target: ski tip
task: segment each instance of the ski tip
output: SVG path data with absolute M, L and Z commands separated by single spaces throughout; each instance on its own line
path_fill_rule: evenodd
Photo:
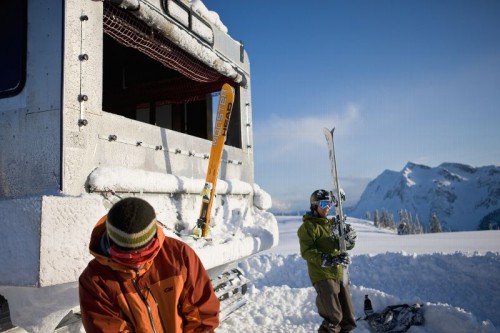
M 229 84 L 228 83 L 224 83 L 222 87 L 222 90 L 224 90 L 230 91 L 234 94 L 235 93 L 235 89 Z
M 324 130 L 323 130 L 325 134 L 328 133 L 330 133 L 333 137 L 333 133 L 335 129 L 335 127 L 334 127 L 331 129 L 325 127 Z

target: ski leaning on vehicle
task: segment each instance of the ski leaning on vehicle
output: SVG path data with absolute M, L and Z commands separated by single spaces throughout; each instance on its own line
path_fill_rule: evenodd
M 201 193 L 202 197 L 202 203 L 199 217 L 193 231 L 193 236 L 206 238 L 208 234 L 211 214 L 211 209 L 215 196 L 216 186 L 224 144 L 227 136 L 228 128 L 233 106 L 235 94 L 234 89 L 227 83 L 223 85 L 220 92 L 217 113 L 215 123 L 211 149 L 206 178 L 205 184 Z
M 342 206 L 342 202 L 345 198 L 345 194 L 341 189 L 339 185 L 337 171 L 335 151 L 334 140 L 334 133 L 335 127 L 331 130 L 324 128 L 323 131 L 326 139 L 329 152 L 329 156 L 331 167 L 331 174 L 333 189 L 331 197 L 332 198 L 332 202 L 335 208 L 335 217 L 338 226 L 339 244 L 340 253 L 346 253 L 347 250 L 346 237 L 347 230 L 345 222 L 346 218 L 343 213 Z M 348 284 L 348 265 L 344 264 L 343 275 L 343 281 L 344 285 Z

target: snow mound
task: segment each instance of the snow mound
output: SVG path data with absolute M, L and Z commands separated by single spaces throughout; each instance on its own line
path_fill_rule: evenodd
M 488 318 L 498 321 L 496 313 L 499 288 L 495 287 L 499 266 L 500 255 L 491 253 L 484 256 L 468 256 L 457 253 L 456 255 L 447 255 L 411 256 L 403 254 L 385 254 L 373 257 L 365 256 L 354 256 L 351 268 L 351 292 L 356 314 L 361 317 L 363 313 L 363 303 L 365 295 L 369 294 L 375 311 L 382 311 L 386 306 L 405 303 L 411 304 L 418 303 L 423 304 L 425 320 L 425 326 L 414 327 L 408 332 L 431 333 L 468 333 L 472 332 L 489 333 L 497 332 L 494 325 Z M 317 313 L 315 302 L 316 294 L 310 283 L 305 262 L 298 254 L 288 255 L 265 254 L 255 256 L 244 261 L 240 266 L 253 283 L 249 289 L 247 305 L 238 311 L 220 326 L 218 332 L 225 333 L 233 332 L 237 329 L 249 331 L 256 327 L 266 332 L 290 332 L 307 333 L 316 331 L 321 321 Z M 356 333 L 370 333 L 368 323 L 360 319 Z M 480 268 L 488 268 L 496 265 L 498 267 L 486 275 Z M 366 265 L 369 259 L 373 259 L 373 265 Z M 485 285 L 478 290 L 478 281 Z M 442 268 L 441 263 L 451 261 Z M 460 268 L 460 261 L 465 264 Z M 422 301 L 427 298 L 432 301 Z M 460 304 L 468 305 L 463 308 Z
M 363 317 L 364 296 L 369 294 L 375 311 L 382 311 L 387 305 L 422 303 L 426 322 L 423 326 L 414 326 L 407 332 L 418 333 L 496 333 L 500 323 L 497 313 L 500 296 L 500 286 L 497 282 L 500 268 L 500 247 L 498 240 L 500 233 L 496 231 L 480 232 L 463 232 L 402 236 L 388 230 L 376 229 L 370 221 L 348 218 L 348 222 L 354 226 L 358 234 L 358 243 L 353 251 L 353 262 L 350 269 L 352 299 L 357 317 Z M 224 333 L 239 331 L 254 332 L 257 326 L 261 332 L 289 332 L 308 333 L 316 331 L 321 321 L 315 305 L 316 293 L 310 282 L 305 261 L 300 256 L 296 232 L 302 221 L 301 216 L 277 216 L 280 242 L 277 247 L 244 260 L 240 266 L 252 283 L 249 288 L 247 305 L 221 324 L 217 332 Z M 367 323 L 360 319 L 354 333 L 370 333 Z
M 272 206 L 272 199 L 270 195 L 267 192 L 260 188 L 260 186 L 256 184 L 253 185 L 254 195 L 254 205 L 260 209 L 263 210 L 269 210 Z

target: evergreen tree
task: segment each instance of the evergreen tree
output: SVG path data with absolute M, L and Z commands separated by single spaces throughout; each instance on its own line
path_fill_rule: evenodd
M 442 227 L 440 222 L 435 212 L 434 212 L 431 217 L 430 230 L 431 233 L 437 233 L 442 232 Z
M 491 212 L 482 218 L 479 224 L 478 230 L 496 230 L 500 229 L 500 209 L 498 209 L 492 212 Z
M 396 226 L 394 216 L 393 214 L 389 214 L 388 212 L 388 228 L 391 229 L 396 229 Z
M 365 216 L 366 220 L 372 221 L 370 220 L 372 220 L 371 215 L 369 211 L 366 211 Z
M 422 234 L 423 232 L 423 228 L 421 224 L 417 213 L 415 217 L 414 229 L 414 233 L 417 234 Z
M 381 213 L 380 221 L 379 224 L 381 228 L 387 228 L 389 224 L 389 215 L 388 213 L 384 208 Z
M 373 220 L 374 224 L 375 227 L 379 227 L 380 225 L 379 215 L 378 210 L 375 210 L 374 212 L 374 216 Z
M 399 236 L 400 235 L 406 235 L 410 234 L 410 224 L 409 220 L 408 213 L 406 210 L 400 209 L 399 212 L 399 222 L 397 230 Z
M 396 229 L 396 226 L 394 220 L 394 216 L 391 214 L 385 209 L 383 209 L 381 215 L 379 223 L 380 228 Z
M 415 234 L 415 227 L 413 219 L 412 214 L 407 211 L 406 212 L 408 218 L 409 232 L 411 234 Z

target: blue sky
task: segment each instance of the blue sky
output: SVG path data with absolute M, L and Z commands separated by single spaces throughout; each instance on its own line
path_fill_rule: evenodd
M 255 182 L 272 195 L 274 209 L 295 210 L 308 208 L 309 195 L 317 188 L 331 189 L 327 147 L 322 131 L 323 127 L 336 127 L 335 140 L 340 184 L 346 192 L 349 206 L 356 202 L 367 184 L 386 169 L 400 171 L 408 161 L 435 167 L 443 162 L 458 162 L 475 166 L 500 165 L 500 0 L 390 0 L 266 1 L 204 0 L 205 7 L 218 13 L 234 39 L 243 41 L 250 58 L 252 86 L 255 166 Z

